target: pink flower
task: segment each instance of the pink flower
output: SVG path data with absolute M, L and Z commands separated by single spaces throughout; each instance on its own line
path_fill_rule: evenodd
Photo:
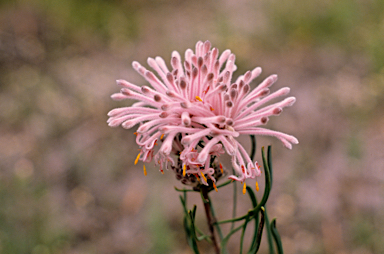
M 180 165 L 184 175 L 195 175 L 203 184 L 207 184 L 208 178 L 215 182 L 215 170 L 211 164 L 211 157 L 227 152 L 232 158 L 232 165 L 236 173 L 228 178 L 242 182 L 248 178 L 255 178 L 261 174 L 257 162 L 252 161 L 242 145 L 235 139 L 241 135 L 260 135 L 273 136 L 279 139 L 287 148 L 291 149 L 293 144 L 298 144 L 298 140 L 290 135 L 260 127 L 268 122 L 270 116 L 279 115 L 285 107 L 293 105 L 296 97 L 289 97 L 271 104 L 271 100 L 288 94 L 290 89 L 286 87 L 270 94 L 269 87 L 278 80 L 276 75 L 271 75 L 252 91 L 249 84 L 262 73 L 259 67 L 247 72 L 232 83 L 232 74 L 236 70 L 235 55 L 226 49 L 220 56 L 217 48 L 212 48 L 209 41 L 204 42 L 199 41 L 194 52 L 189 48 L 185 53 L 185 59 L 183 63 L 178 52 L 173 51 L 171 61 L 172 70 L 169 70 L 163 59 L 159 57 L 154 58 L 148 58 L 148 65 L 156 71 L 157 76 L 137 62 L 133 62 L 133 68 L 146 79 L 151 86 L 144 86 L 140 87 L 123 80 L 118 80 L 117 84 L 122 86 L 121 92 L 111 96 L 114 100 L 133 99 L 139 101 L 128 107 L 112 109 L 108 114 L 108 124 L 112 127 L 121 126 L 127 129 L 139 124 L 136 141 L 141 149 L 135 163 L 139 160 L 149 163 L 153 158 L 160 167 L 161 171 L 169 166 L 176 167 L 179 163 L 174 160 L 182 161 Z

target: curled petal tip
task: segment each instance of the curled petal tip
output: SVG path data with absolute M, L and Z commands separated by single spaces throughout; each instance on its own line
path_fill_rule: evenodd
M 296 102 L 296 98 L 294 97 L 289 97 L 288 100 L 290 101 L 290 105 L 292 105 Z
M 288 94 L 290 92 L 290 88 L 289 87 L 285 87 L 283 88 L 282 88 L 285 93 Z
M 115 109 L 110 111 L 107 113 L 108 114 L 106 115 L 110 117 L 114 115 L 114 113 L 116 110 Z
M 260 67 L 256 67 L 256 68 L 252 70 L 252 79 L 258 77 L 262 72 L 262 68 Z
M 154 59 L 150 57 L 148 57 L 147 60 L 148 65 L 152 66 L 153 64 L 157 64 L 156 63 L 155 59 Z
M 278 79 L 278 76 L 275 74 L 272 75 L 267 78 L 267 81 L 270 86 L 271 85 L 275 83 Z
M 126 96 L 120 93 L 114 93 L 116 94 L 112 94 L 111 97 L 112 99 L 118 101 L 126 99 Z
M 137 61 L 133 61 L 132 64 L 133 68 L 136 69 L 140 67 L 141 66 Z
M 130 120 L 126 121 L 123 123 L 122 122 L 122 127 L 125 129 L 129 129 L 134 126 L 134 122 L 133 124 L 132 121 L 128 121 Z
M 114 127 L 112 128 L 119 126 L 117 125 L 116 125 L 111 122 L 109 123 L 108 124 L 109 127 Z

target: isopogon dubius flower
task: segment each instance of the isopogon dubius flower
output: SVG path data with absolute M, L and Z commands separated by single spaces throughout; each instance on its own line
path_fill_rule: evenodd
M 146 79 L 150 86 L 138 86 L 124 80 L 117 80 L 117 84 L 121 86 L 121 91 L 110 96 L 115 100 L 132 99 L 138 101 L 131 106 L 113 109 L 108 114 L 109 118 L 107 122 L 112 127 L 122 126 L 127 129 L 139 125 L 136 132 L 136 142 L 140 148 L 140 152 L 137 157 L 135 163 L 139 161 L 150 162 L 153 158 L 159 166 L 162 173 L 165 168 L 177 168 L 178 173 L 184 176 L 194 176 L 205 185 L 209 178 L 214 184 L 218 166 L 212 166 L 211 159 L 225 152 L 231 156 L 235 173 L 228 178 L 242 182 L 248 178 L 255 178 L 261 174 L 258 163 L 252 161 L 244 148 L 236 139 L 241 135 L 258 135 L 273 136 L 279 139 L 287 148 L 291 149 L 293 144 L 297 144 L 298 140 L 293 136 L 280 132 L 260 127 L 266 124 L 271 116 L 279 115 L 285 107 L 293 105 L 296 97 L 289 97 L 274 103 L 269 102 L 274 99 L 288 94 L 290 90 L 287 86 L 270 94 L 269 88 L 277 79 L 277 75 L 271 75 L 252 90 L 249 84 L 262 73 L 260 66 L 238 77 L 233 83 L 233 73 L 236 69 L 235 56 L 230 50 L 225 50 L 220 56 L 218 48 L 212 48 L 209 41 L 203 42 L 199 41 L 196 45 L 195 52 L 190 49 L 186 50 L 183 62 L 179 53 L 174 50 L 170 63 L 172 69 L 168 68 L 165 62 L 161 57 L 149 58 L 147 62 L 157 75 L 148 70 L 137 62 L 133 62 L 133 68 Z

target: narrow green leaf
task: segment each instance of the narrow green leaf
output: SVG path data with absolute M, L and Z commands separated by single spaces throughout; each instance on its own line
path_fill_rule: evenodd
M 187 212 L 186 201 L 186 195 L 184 198 L 180 195 L 179 197 L 182 204 L 183 210 L 184 210 L 184 214 L 185 214 L 189 213 Z
M 233 180 L 229 180 L 217 186 L 217 190 L 218 189 L 225 186 L 234 182 Z
M 187 194 L 188 193 L 184 192 L 182 197 L 180 194 L 180 200 L 182 204 L 184 212 L 184 218 L 183 222 L 185 233 L 186 231 L 187 242 L 190 247 L 191 247 L 195 254 L 199 254 L 198 248 L 196 240 L 197 240 L 194 223 L 194 219 L 196 210 L 196 205 L 192 211 L 187 209 L 186 204 Z
M 187 214 L 185 217 L 184 215 L 184 228 L 186 232 L 187 240 L 188 245 L 191 247 L 195 254 L 199 254 L 199 251 L 197 246 L 196 239 L 193 235 L 192 231 L 189 224 L 190 224 L 189 221 Z
M 211 244 L 212 242 L 210 238 L 210 236 L 206 235 L 202 234 L 204 235 L 202 235 L 198 237 L 197 238 L 198 241 L 206 240 L 207 242 Z
M 220 249 L 222 250 L 222 254 L 224 249 L 230 237 L 239 230 L 243 228 L 243 224 L 239 226 L 230 231 L 226 237 L 224 238 L 223 239 L 220 245 L 221 247 Z
M 269 252 L 270 254 L 274 254 L 275 252 L 273 242 L 273 238 L 271 230 L 271 227 L 267 211 L 266 209 L 265 214 L 265 221 L 267 233 L 267 237 L 269 248 Z
M 272 189 L 273 179 L 273 174 L 272 161 L 272 157 L 271 152 L 272 154 L 271 147 L 272 146 L 268 146 L 267 155 L 268 166 L 269 168 L 271 180 L 271 187 Z
M 197 227 L 196 228 L 196 223 L 195 226 L 195 231 L 201 235 L 197 237 L 197 239 L 198 241 L 205 240 L 209 243 L 211 244 L 212 242 L 210 236 L 205 234 L 204 232 Z
M 220 241 L 223 239 L 223 236 L 221 228 L 218 224 L 214 224 L 214 225 L 217 230 L 219 235 Z M 212 201 L 208 196 L 210 206 L 211 212 L 213 218 L 216 218 L 214 207 L 213 206 Z
M 174 189 L 179 192 L 197 192 L 195 190 L 191 189 L 180 189 L 175 186 Z
M 199 254 L 199 252 L 196 240 L 194 239 L 192 239 L 192 246 L 191 246 L 195 254 Z
M 251 244 L 250 249 L 249 251 L 254 248 L 254 246 L 256 243 L 255 238 L 256 240 L 258 230 L 259 222 L 259 216 L 257 215 L 254 216 L 255 221 L 255 225 L 254 234 L 252 239 L 254 239 Z M 248 186 L 246 188 L 252 202 L 252 206 L 254 209 L 257 205 L 257 199 L 255 194 L 252 188 Z
M 194 222 L 195 218 L 197 207 L 195 204 L 192 210 L 192 218 Z
M 231 219 L 224 220 L 215 222 L 214 224 L 222 224 L 235 222 L 240 221 L 245 219 L 247 215 L 245 215 L 243 216 Z
M 252 188 L 248 186 L 246 186 L 246 188 L 247 192 L 250 197 L 252 203 L 252 207 L 254 208 L 258 205 L 257 204 L 256 196 Z
M 265 211 L 264 207 L 261 207 L 260 212 L 260 222 L 258 227 L 257 234 L 256 238 L 254 238 L 254 241 L 251 246 L 253 247 L 249 250 L 248 254 L 255 254 L 259 250 L 262 237 L 263 230 L 265 221 Z
M 274 218 L 271 223 L 271 228 L 272 234 L 274 238 L 277 248 L 277 250 L 278 254 L 282 254 L 284 253 L 283 250 L 280 234 L 279 234 L 277 229 L 276 226 L 276 219 Z
M 265 157 L 264 151 L 264 147 L 262 147 L 262 155 L 263 165 L 265 173 L 265 187 L 263 196 L 261 201 L 260 202 L 259 206 L 265 206 L 266 201 L 267 202 L 271 188 L 271 176 L 269 168 L 267 161 Z
M 194 222 L 193 213 L 190 209 L 188 212 L 189 219 L 188 217 L 190 224 L 190 230 L 192 238 L 196 239 L 197 238 L 196 235 L 195 225 Z
M 242 231 L 240 239 L 240 252 L 238 253 L 242 254 L 243 252 L 243 245 L 245 233 L 247 225 L 249 221 L 249 213 L 247 213 L 247 217 L 245 218 L 245 222 L 244 222 Z
M 191 246 L 193 250 L 195 253 L 199 253 L 196 240 L 197 240 L 196 232 L 192 212 L 190 209 L 188 212 L 189 216 L 190 228 L 190 232 Z

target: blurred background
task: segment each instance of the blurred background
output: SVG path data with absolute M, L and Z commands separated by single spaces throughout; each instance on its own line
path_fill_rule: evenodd
M 279 74 L 279 79 L 272 91 L 288 85 L 298 102 L 279 117 L 271 119 L 267 126 L 296 136 L 301 143 L 289 151 L 273 138 L 258 138 L 258 147 L 273 144 L 274 185 L 268 205 L 270 217 L 276 217 L 286 253 L 314 253 L 359 254 L 384 253 L 384 108 L 384 0 L 295 0 L 279 1 L 225 0 L 221 1 L 205 0 L 190 1 L 144 0 L 79 1 L 75 0 L 1 0 L 0 8 L 0 253 L 64 254 L 107 253 L 192 253 L 187 246 L 182 225 L 183 212 L 174 186 L 181 187 L 170 170 L 162 175 L 151 165 L 147 165 L 148 176 L 144 177 L 141 164 L 134 166 L 137 150 L 132 130 L 109 128 L 106 123 L 108 110 L 128 104 L 132 101 L 115 102 L 110 99 L 111 94 L 119 90 L 114 81 L 122 78 L 143 86 L 145 81 L 131 68 L 131 62 L 137 60 L 145 66 L 147 57 L 162 56 L 169 64 L 171 52 L 177 49 L 182 55 L 199 40 L 208 40 L 222 52 L 229 47 L 236 56 L 237 76 L 257 66 L 263 67 L 263 73 L 252 86 L 271 74 Z M 230 218 L 232 188 L 226 187 L 212 194 L 219 220 Z M 200 227 L 206 229 L 200 196 L 191 194 L 188 205 L 197 204 Z M 239 215 L 249 209 L 250 200 L 239 194 Z M 229 248 L 232 253 L 238 253 L 238 235 L 234 235 Z M 202 244 L 203 253 L 210 253 L 210 246 Z M 267 253 L 265 243 L 260 253 Z M 249 148 L 249 139 L 243 141 Z M 260 148 L 256 157 L 260 160 Z

